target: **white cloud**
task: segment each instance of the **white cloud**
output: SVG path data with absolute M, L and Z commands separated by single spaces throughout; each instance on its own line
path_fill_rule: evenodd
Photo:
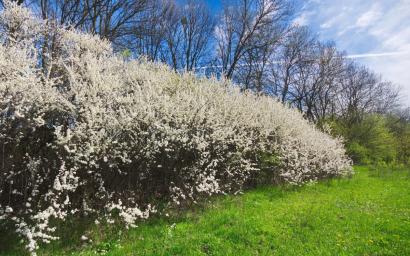
M 323 29 L 324 27 L 324 29 L 332 27 L 337 20 L 338 19 L 335 18 L 331 19 L 326 22 L 321 24 L 320 27 L 321 28 Z
M 303 12 L 301 15 L 294 19 L 292 23 L 293 23 L 293 25 L 305 26 L 308 25 L 309 16 L 310 16 L 315 13 L 313 12 Z
M 367 27 L 373 24 L 381 17 L 382 13 L 379 13 L 381 12 L 371 10 L 363 14 L 358 18 L 356 22 L 356 26 L 361 27 Z
M 403 56 L 407 54 L 410 54 L 410 51 L 409 53 L 403 52 L 387 52 L 383 53 L 369 53 L 363 54 L 347 55 L 348 58 L 359 58 L 374 57 L 391 56 L 395 56 L 399 55 Z
M 345 0 L 341 1 L 327 0 L 318 1 L 306 0 L 298 0 L 303 2 L 305 6 L 302 13 L 299 13 L 299 17 L 304 23 L 304 25 L 312 26 L 314 30 L 319 30 L 321 40 L 334 40 L 340 49 L 345 51 L 353 57 L 358 58 L 357 61 L 365 65 L 376 72 L 381 74 L 387 79 L 395 83 L 402 85 L 404 92 L 408 95 L 406 104 L 410 105 L 410 0 L 397 0 L 393 1 L 379 0 Z M 315 12 L 315 15 L 303 15 L 303 13 Z

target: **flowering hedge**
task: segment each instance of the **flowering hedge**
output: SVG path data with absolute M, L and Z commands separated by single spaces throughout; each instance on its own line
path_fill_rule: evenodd
M 352 171 L 341 141 L 317 130 L 296 111 L 271 98 L 248 92 L 242 92 L 228 81 L 198 77 L 191 73 L 178 74 L 161 64 L 148 62 L 141 59 L 129 59 L 114 53 L 109 43 L 91 35 L 57 26 L 51 21 L 36 20 L 28 10 L 6 1 L 6 7 L 0 14 L 0 181 L 0 219 L 14 221 L 29 250 L 34 253 L 40 240 L 47 243 L 57 237 L 53 233 L 56 229 L 50 224 L 53 219 L 64 219 L 69 215 L 95 214 L 110 222 L 110 214 L 114 211 L 122 217 L 127 225 L 131 225 L 139 218 L 146 218 L 156 209 L 149 204 L 155 198 L 167 202 L 169 206 L 204 195 L 235 192 L 248 185 L 266 182 L 299 184 L 318 179 L 340 177 Z

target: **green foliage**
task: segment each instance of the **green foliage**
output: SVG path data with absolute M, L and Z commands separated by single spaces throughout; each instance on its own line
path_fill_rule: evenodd
M 99 253 L 104 253 L 109 251 L 113 249 L 118 244 L 119 240 L 117 239 L 111 239 L 107 238 L 109 239 L 103 239 L 105 240 L 95 246 L 96 252 Z
M 267 150 L 261 151 L 256 153 L 257 160 L 260 171 L 256 173 L 256 177 L 254 179 L 255 184 L 254 185 L 255 187 L 259 185 L 273 184 L 278 185 L 281 183 L 280 170 L 278 169 L 280 165 L 279 154 L 274 150 Z
M 369 150 L 365 147 L 360 145 L 356 142 L 352 142 L 347 148 L 347 153 L 352 159 L 355 163 L 365 164 L 369 164 L 372 162 L 371 161 L 368 156 L 370 155 L 369 152 Z
M 125 59 L 126 59 L 130 58 L 133 54 L 131 50 L 127 48 L 123 49 L 121 52 L 121 56 Z
M 271 169 L 273 168 L 280 163 L 279 161 L 278 154 L 273 150 L 267 150 L 269 151 L 264 151 L 260 153 L 260 167 L 263 169 Z
M 342 119 L 332 123 L 333 132 L 337 135 L 341 135 L 344 137 L 345 141 L 346 150 L 348 154 L 356 164 L 368 164 L 372 163 L 387 164 L 396 162 L 400 149 L 397 134 L 393 133 L 389 127 L 388 121 L 385 116 L 374 114 L 376 115 L 366 115 L 360 120 L 354 122 L 350 122 Z
M 386 118 L 386 124 L 394 135 L 396 139 L 397 161 L 406 164 L 410 164 L 410 123 L 404 118 L 400 118 L 395 115 L 387 115 Z

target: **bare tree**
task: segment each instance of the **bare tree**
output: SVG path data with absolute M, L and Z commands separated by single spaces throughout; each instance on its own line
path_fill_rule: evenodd
M 234 80 L 242 85 L 243 89 L 250 89 L 255 91 L 270 94 L 270 86 L 271 82 L 269 78 L 269 69 L 276 63 L 274 56 L 280 46 L 283 42 L 285 36 L 288 31 L 288 27 L 282 24 L 277 24 L 274 26 L 267 27 L 255 34 L 252 44 L 255 46 L 244 54 L 243 60 L 243 64 L 239 64 L 236 71 L 233 76 Z
M 182 15 L 181 22 L 183 31 L 182 58 L 184 69 L 188 71 L 192 70 L 200 64 L 204 64 L 204 59 L 209 51 L 209 46 L 213 38 L 213 32 L 215 25 L 215 20 L 209 9 L 202 0 L 187 0 L 182 8 Z
M 162 60 L 168 63 L 176 70 L 183 70 L 190 71 L 205 63 L 205 56 L 206 58 L 212 42 L 213 31 L 215 24 L 214 18 L 206 4 L 201 0 L 187 0 L 176 4 L 176 2 L 172 8 L 174 10 L 167 15 L 167 31 L 165 40 L 167 48 L 163 55 Z
M 171 10 L 166 17 L 166 21 L 167 25 L 166 24 L 165 45 L 165 49 L 161 55 L 161 61 L 162 61 L 170 65 L 174 70 L 178 70 L 182 58 L 180 54 L 180 50 L 183 38 L 181 26 L 181 10 L 178 6 L 176 2 L 172 1 L 170 5 L 172 9 Z
M 290 12 L 290 7 L 286 5 L 284 0 L 241 0 L 237 1 L 223 1 L 223 11 L 221 15 L 219 24 L 215 27 L 216 45 L 216 56 L 213 65 L 218 68 L 220 73 L 222 73 L 228 78 L 232 78 L 237 67 L 245 63 L 244 59 L 247 54 L 256 49 L 267 47 L 271 44 L 271 40 L 255 40 L 262 35 L 268 35 L 262 31 L 279 25 L 277 24 L 285 23 Z
M 134 28 L 131 35 L 127 37 L 127 47 L 139 56 L 146 56 L 150 60 L 154 61 L 159 59 L 164 50 L 165 44 L 165 40 L 168 27 L 168 19 L 176 9 L 175 2 L 165 0 L 163 1 L 153 1 L 149 6 L 142 14 L 142 22 Z
M 38 15 L 44 19 L 58 21 L 58 23 L 83 30 L 83 31 L 98 35 L 102 38 L 107 39 L 113 43 L 114 47 L 118 49 L 124 46 L 125 38 L 133 33 L 136 27 L 141 21 L 141 13 L 148 8 L 151 1 L 147 0 L 28 0 L 28 4 Z
M 297 27 L 292 27 L 290 31 L 284 39 L 281 46 L 275 54 L 273 60 L 273 64 L 270 70 L 270 74 L 269 93 L 274 96 L 278 96 L 281 101 L 295 102 L 301 99 L 295 92 L 295 88 L 298 83 L 303 84 L 300 80 L 305 78 L 306 68 L 314 63 L 315 59 L 314 54 L 314 48 L 317 41 L 316 35 L 311 32 L 307 27 L 303 27 L 295 26 Z
M 305 94 L 307 96 L 305 100 L 306 112 L 307 117 L 314 120 L 321 120 L 334 115 L 334 104 L 336 97 L 339 92 L 340 88 L 339 84 L 340 78 L 343 72 L 344 57 L 344 53 L 338 51 L 333 41 L 328 43 L 318 45 L 318 57 L 316 61 L 311 86 Z
M 360 66 L 353 61 L 349 61 L 346 66 L 344 76 L 341 81 L 343 88 L 340 94 L 340 116 L 347 120 L 351 120 L 348 122 L 356 122 L 362 119 L 363 113 L 372 113 L 385 114 L 397 112 L 400 107 L 400 88 L 395 86 L 390 82 L 384 80 L 382 76 L 374 73 L 364 66 Z

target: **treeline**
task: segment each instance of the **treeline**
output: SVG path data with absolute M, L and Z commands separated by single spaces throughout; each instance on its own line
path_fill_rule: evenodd
M 334 42 L 321 42 L 313 31 L 306 27 L 293 24 L 292 7 L 290 0 L 233 0 L 221 1 L 221 9 L 216 13 L 211 11 L 209 4 L 201 0 L 88 0 L 18 0 L 19 4 L 27 6 L 39 17 L 51 23 L 61 24 L 97 35 L 111 42 L 115 50 L 127 56 L 139 57 L 144 56 L 149 60 L 164 62 L 176 71 L 192 71 L 209 76 L 214 75 L 231 79 L 244 90 L 250 90 L 276 97 L 304 113 L 305 117 L 321 127 L 331 125 L 335 135 L 343 135 L 347 150 L 356 163 L 393 163 L 397 162 L 408 163 L 410 158 L 409 127 L 410 113 L 402 104 L 399 87 L 363 66 L 348 58 L 345 53 L 337 48 Z M 49 47 L 51 52 L 58 50 L 51 40 Z

